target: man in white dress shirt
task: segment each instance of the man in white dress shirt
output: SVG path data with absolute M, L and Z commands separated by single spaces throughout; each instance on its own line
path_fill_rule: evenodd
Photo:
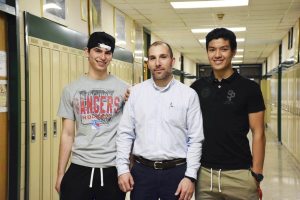
M 123 192 L 131 191 L 131 200 L 160 200 L 191 199 L 195 188 L 195 182 L 200 163 L 202 144 L 204 138 L 203 134 L 202 117 L 198 96 L 194 90 L 174 79 L 172 72 L 172 68 L 175 62 L 172 51 L 169 45 L 165 42 L 157 41 L 150 46 L 148 53 L 148 66 L 153 77 L 133 87 L 128 101 L 125 106 L 124 111 L 119 127 L 117 138 L 117 160 L 118 180 L 120 188 Z M 134 159 L 133 167 L 129 170 L 129 158 L 131 152 Z

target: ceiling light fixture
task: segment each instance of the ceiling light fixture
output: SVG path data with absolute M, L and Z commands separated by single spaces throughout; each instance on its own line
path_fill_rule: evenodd
M 49 4 L 45 4 L 43 7 L 43 10 L 51 9 L 55 9 L 59 10 L 63 9 L 61 7 L 54 3 L 47 3 Z
M 207 33 L 213 30 L 215 28 L 203 28 L 201 29 L 192 29 L 190 30 L 194 33 Z M 246 27 L 234 27 L 230 28 L 226 28 L 234 32 L 237 32 L 246 31 Z
M 242 63 L 244 61 L 240 60 L 233 60 L 230 62 L 235 63 Z
M 235 55 L 234 58 L 243 58 L 243 55 Z
M 227 7 L 244 6 L 248 6 L 249 0 L 216 0 L 212 1 L 196 1 L 178 2 L 170 2 L 170 3 L 174 9 L 187 9 L 200 8 L 204 8 L 223 7 Z
M 237 49 L 237 52 L 244 52 L 244 49 Z

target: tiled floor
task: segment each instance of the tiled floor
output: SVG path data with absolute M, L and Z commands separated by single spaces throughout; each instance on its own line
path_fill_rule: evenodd
M 268 200 L 300 200 L 300 164 L 295 159 L 287 150 L 284 146 L 278 144 L 277 140 L 274 135 L 267 131 L 266 132 L 267 141 L 265 163 L 264 168 L 264 172 L 265 178 L 261 185 L 263 192 L 263 199 Z
M 266 136 L 267 140 L 265 161 L 264 168 L 264 174 L 265 178 L 261 184 L 261 187 L 263 191 L 263 200 L 300 200 L 300 164 L 291 155 L 284 146 L 278 144 L 276 137 L 267 129 L 266 132 Z M 130 200 L 129 196 L 128 194 L 126 200 Z M 248 134 L 251 136 L 251 133 Z

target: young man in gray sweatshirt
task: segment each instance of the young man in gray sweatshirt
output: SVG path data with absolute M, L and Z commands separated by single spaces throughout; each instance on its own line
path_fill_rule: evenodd
M 58 114 L 63 120 L 63 126 L 60 146 L 58 170 L 56 185 L 56 189 L 60 194 L 60 200 L 92 200 L 96 199 L 115 200 L 120 200 L 125 198 L 125 194 L 119 190 L 118 184 L 117 171 L 115 166 L 116 150 L 115 139 L 117 128 L 119 123 L 124 102 L 123 95 L 129 85 L 113 76 L 108 74 L 107 68 L 112 59 L 115 46 L 115 39 L 110 35 L 104 32 L 95 32 L 90 37 L 85 52 L 89 62 L 89 69 L 87 74 L 82 76 L 77 80 L 66 86 L 63 91 L 59 108 Z M 67 171 L 65 172 L 71 153 L 71 164 Z

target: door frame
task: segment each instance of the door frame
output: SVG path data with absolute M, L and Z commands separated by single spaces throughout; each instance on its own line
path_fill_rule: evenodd
M 6 15 L 7 23 L 7 34 L 8 46 L 7 59 L 8 75 L 7 73 L 8 81 L 8 194 L 8 199 L 13 200 L 20 200 L 20 184 L 21 152 L 21 85 L 20 62 L 20 57 L 19 34 L 19 20 L 18 16 L 19 10 L 19 0 L 6 0 L 6 3 L 1 3 L 0 8 L 0 12 L 2 12 Z

